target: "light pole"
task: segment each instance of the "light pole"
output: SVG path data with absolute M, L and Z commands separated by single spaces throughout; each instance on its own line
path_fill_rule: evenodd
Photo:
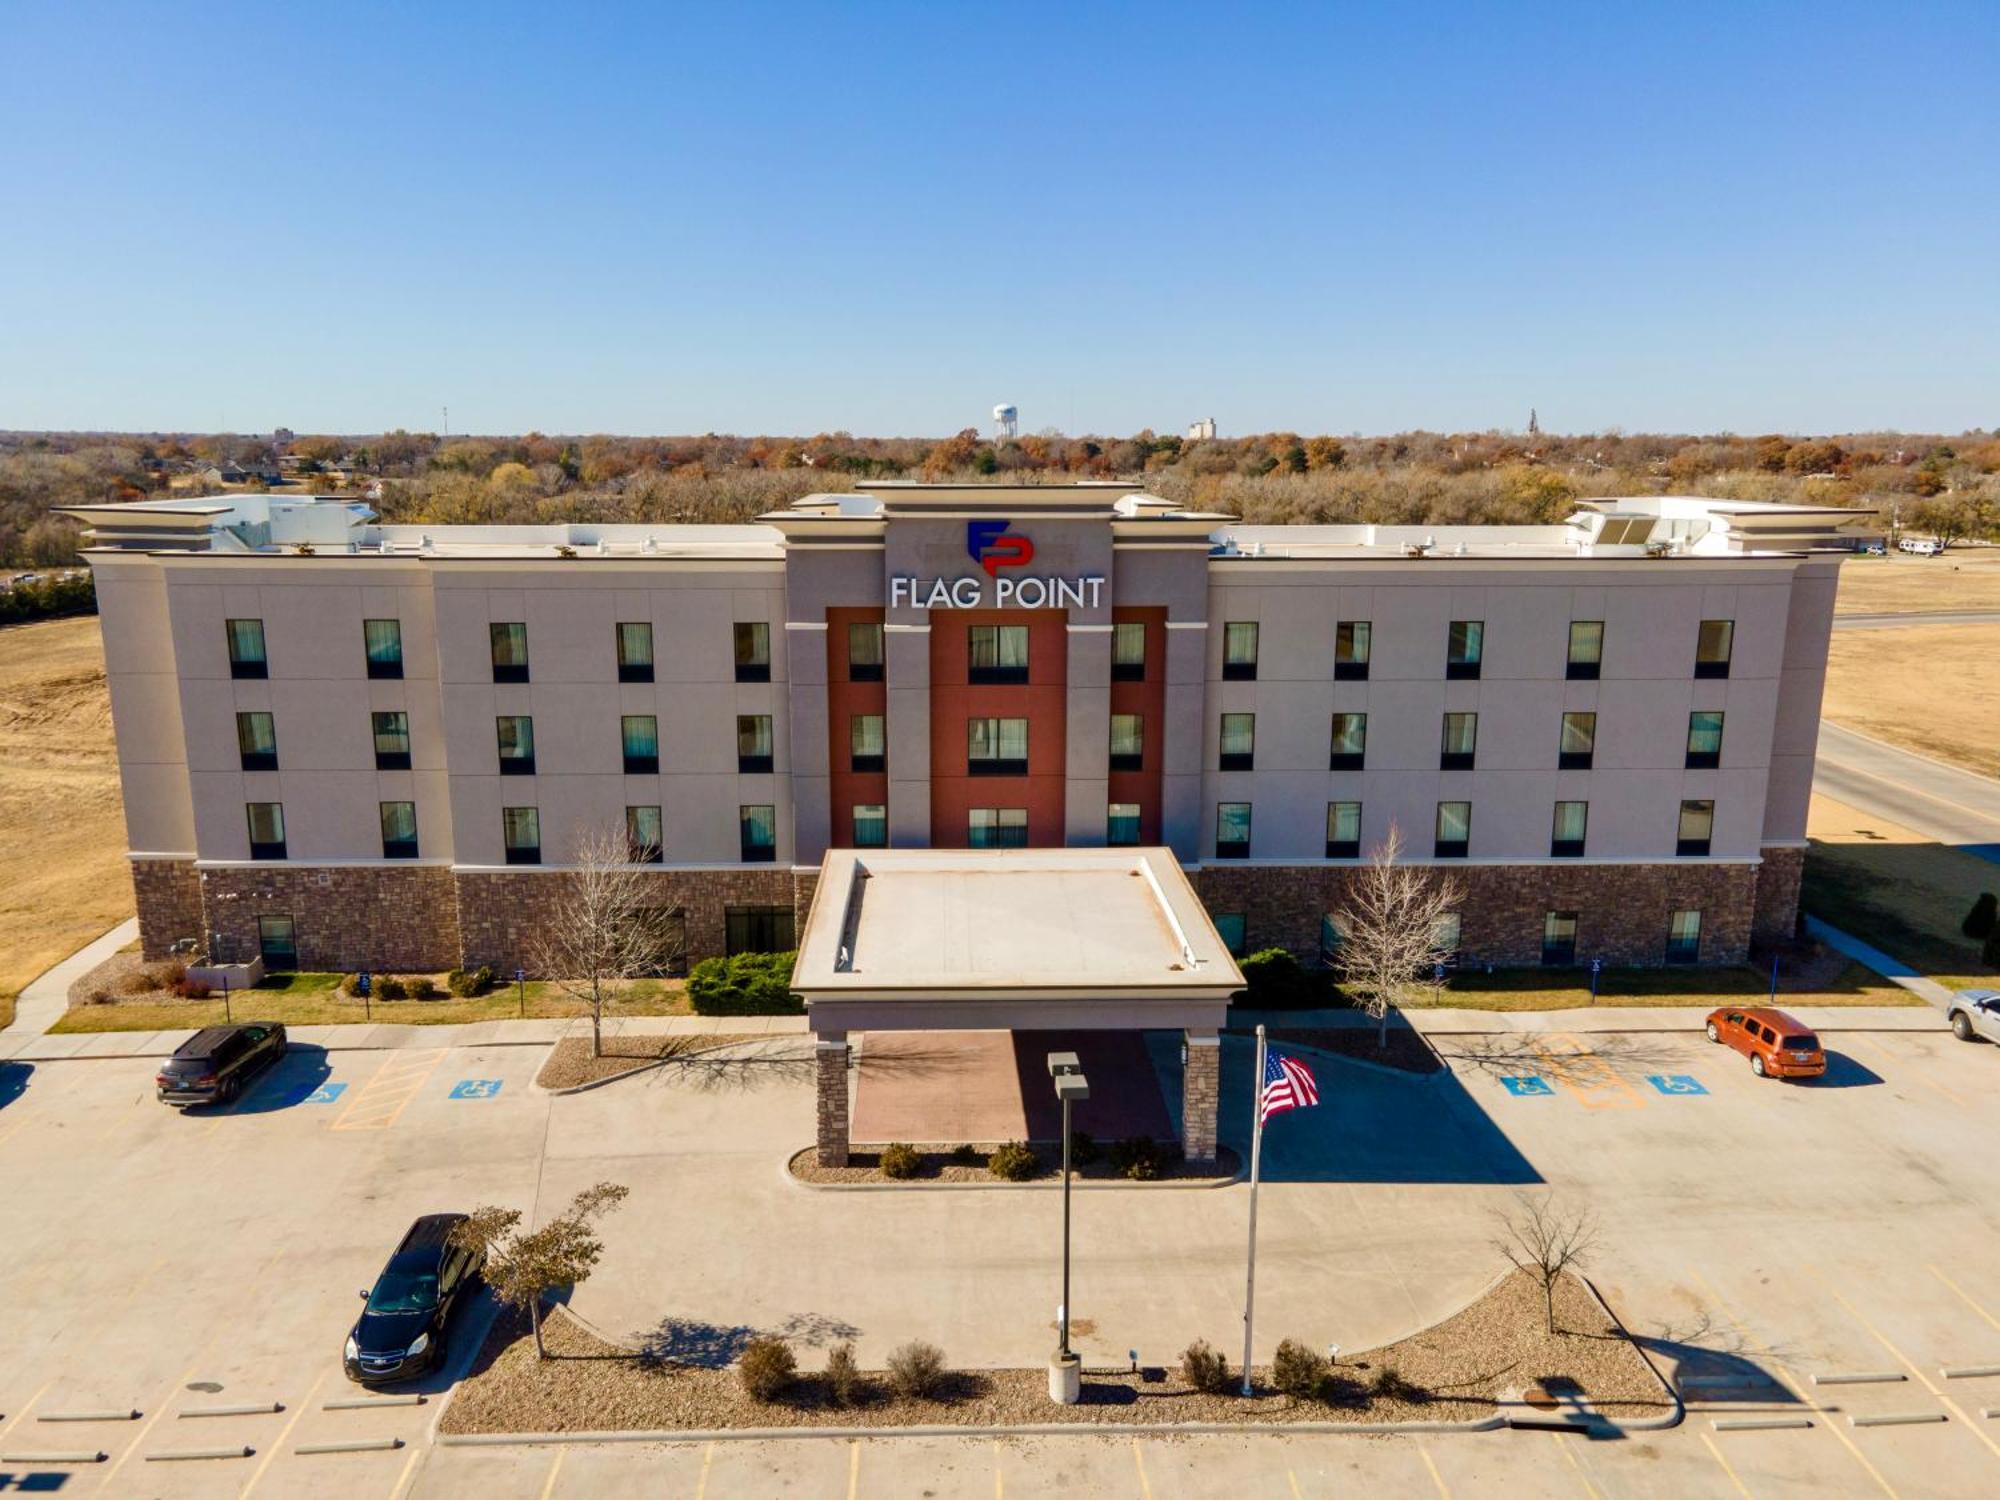
M 1050 1397 L 1059 1404 L 1075 1404 L 1080 1398 L 1080 1360 L 1069 1348 L 1071 1241 L 1071 1104 L 1089 1099 L 1089 1089 L 1076 1054 L 1069 1052 L 1048 1053 L 1047 1064 L 1061 1108 L 1063 1233 L 1061 1302 L 1058 1311 L 1059 1345 L 1050 1362 Z

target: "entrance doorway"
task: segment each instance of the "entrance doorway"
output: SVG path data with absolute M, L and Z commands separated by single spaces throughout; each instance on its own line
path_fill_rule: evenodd
M 267 916 L 258 918 L 260 955 L 266 972 L 294 972 L 298 966 L 295 923 L 291 915 Z

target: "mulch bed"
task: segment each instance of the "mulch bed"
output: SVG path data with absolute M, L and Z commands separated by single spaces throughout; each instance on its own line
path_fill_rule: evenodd
M 1060 1180 L 1060 1144 L 1052 1143 L 1037 1147 L 1041 1165 L 1035 1175 L 1018 1184 L 994 1175 L 985 1164 L 990 1148 L 978 1149 L 969 1161 L 945 1151 L 923 1151 L 916 1176 L 890 1179 L 879 1168 L 879 1151 L 852 1150 L 847 1167 L 819 1166 L 814 1147 L 796 1152 L 787 1165 L 792 1175 L 805 1182 L 823 1185 L 881 1184 L 907 1187 L 941 1183 L 970 1183 L 997 1186 L 1024 1186 Z M 1157 1182 L 1211 1182 L 1233 1180 L 1241 1170 L 1240 1159 L 1228 1147 L 1220 1147 L 1215 1165 L 1193 1169 L 1176 1154 L 1162 1166 Z M 1072 1177 L 1079 1181 L 1125 1182 L 1129 1180 L 1110 1166 L 1105 1145 L 1099 1144 L 1097 1159 L 1087 1165 L 1072 1164 Z
M 1414 1074 L 1430 1074 L 1443 1071 L 1443 1064 L 1430 1044 L 1419 1034 L 1405 1025 L 1391 1024 L 1384 1045 L 1378 1045 L 1378 1030 L 1373 1024 L 1363 1028 L 1266 1029 L 1268 1042 L 1303 1046 Z
M 1006 1426 L 1027 1424 L 1224 1423 L 1248 1426 L 1302 1422 L 1472 1421 L 1491 1415 L 1499 1398 L 1537 1384 L 1577 1393 L 1608 1418 L 1658 1417 L 1673 1410 L 1673 1402 L 1634 1345 L 1581 1282 L 1568 1281 L 1558 1290 L 1558 1324 L 1570 1332 L 1546 1335 L 1539 1289 L 1517 1272 L 1454 1317 L 1394 1345 L 1341 1358 L 1335 1400 L 1297 1399 L 1272 1392 L 1260 1366 L 1254 1397 L 1204 1395 L 1183 1382 L 1177 1369 L 1133 1373 L 1085 1368 L 1082 1403 L 1067 1408 L 1049 1401 L 1044 1368 L 957 1371 L 939 1400 L 897 1398 L 876 1372 L 866 1401 L 836 1406 L 818 1375 L 805 1372 L 785 1397 L 768 1404 L 750 1399 L 733 1368 L 691 1367 L 647 1358 L 598 1338 L 557 1307 L 544 1320 L 552 1359 L 537 1360 L 524 1315 L 508 1313 L 496 1320 L 470 1374 L 456 1392 L 441 1424 L 445 1433 L 567 1432 L 784 1427 Z M 1394 1394 L 1371 1395 L 1371 1383 L 1384 1369 L 1395 1372 Z
M 67 1004 L 72 1007 L 88 1004 L 114 1004 L 122 1002 L 149 1003 L 171 1002 L 179 998 L 167 989 L 150 989 L 135 993 L 123 993 L 122 988 L 128 978 L 147 966 L 147 962 L 138 952 L 118 952 L 72 981 L 67 993 Z
M 564 1038 L 555 1044 L 536 1077 L 536 1084 L 546 1089 L 561 1090 L 644 1070 L 663 1060 L 688 1057 L 730 1045 L 767 1039 L 760 1036 L 729 1034 L 663 1035 L 619 1035 L 605 1038 L 603 1055 L 593 1056 L 589 1036 Z

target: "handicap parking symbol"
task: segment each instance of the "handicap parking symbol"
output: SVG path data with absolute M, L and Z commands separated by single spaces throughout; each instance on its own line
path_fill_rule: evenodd
M 1534 1076 L 1502 1076 L 1500 1080 L 1510 1094 L 1519 1097 L 1552 1097 L 1555 1091 L 1552 1085 L 1547 1079 Z
M 344 1082 L 328 1082 L 320 1085 L 305 1097 L 302 1102 L 306 1104 L 329 1104 L 337 1101 L 349 1086 Z
M 468 1079 L 459 1081 L 449 1090 L 448 1098 L 455 1100 L 462 1099 L 485 1099 L 495 1097 L 502 1089 L 502 1080 L 494 1079 Z
M 1709 1092 L 1693 1075 L 1647 1075 L 1647 1082 L 1660 1094 L 1670 1096 L 1703 1096 Z

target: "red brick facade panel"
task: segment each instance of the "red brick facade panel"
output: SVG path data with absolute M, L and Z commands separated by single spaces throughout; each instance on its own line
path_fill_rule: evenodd
M 1797 933 L 1805 851 L 1801 848 L 1766 848 L 1758 872 L 1752 938 L 1757 943 L 1778 943 L 1790 940 Z
M 260 917 L 292 918 L 299 968 L 310 970 L 442 971 L 459 965 L 459 936 L 451 871 L 438 865 L 314 866 L 272 865 L 203 869 L 198 876 L 208 928 L 217 936 L 215 958 L 244 962 L 260 953 Z
M 130 862 L 143 956 L 150 961 L 168 956 L 176 943 L 191 939 L 198 947 L 206 945 L 200 882 L 192 860 L 141 859 Z

